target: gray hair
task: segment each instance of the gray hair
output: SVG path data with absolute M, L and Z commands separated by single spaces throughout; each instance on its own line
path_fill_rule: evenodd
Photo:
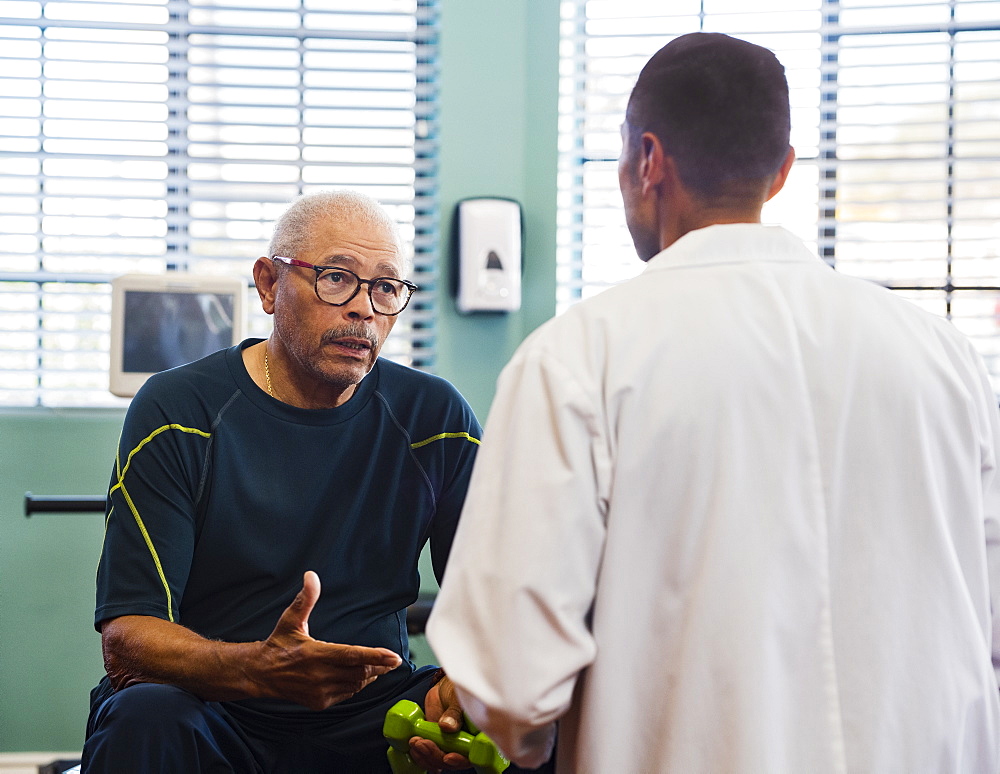
M 294 257 L 309 245 L 313 234 L 313 226 L 319 218 L 360 222 L 387 230 L 393 237 L 405 275 L 411 268 L 411 263 L 401 241 L 397 223 L 374 198 L 356 191 L 349 190 L 320 191 L 304 195 L 295 200 L 276 222 L 268 248 L 268 257 L 277 255 Z

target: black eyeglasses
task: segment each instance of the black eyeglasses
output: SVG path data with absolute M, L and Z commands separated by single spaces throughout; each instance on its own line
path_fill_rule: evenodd
M 272 260 L 295 266 L 313 269 L 316 273 L 314 287 L 317 297 L 325 303 L 336 306 L 347 304 L 356 296 L 363 284 L 368 284 L 368 292 L 372 307 L 376 313 L 388 316 L 395 316 L 405 309 L 413 291 L 417 290 L 418 286 L 411 282 L 393 277 L 379 277 L 371 279 L 363 279 L 351 271 L 338 267 L 316 265 L 296 259 L 279 256 L 273 256 Z

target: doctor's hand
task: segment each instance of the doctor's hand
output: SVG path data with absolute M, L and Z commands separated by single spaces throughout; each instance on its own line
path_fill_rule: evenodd
M 445 676 L 428 690 L 424 703 L 424 713 L 426 720 L 438 723 L 442 732 L 451 733 L 462 730 L 464 719 L 462 708 L 450 679 Z M 409 755 L 415 764 L 433 774 L 442 771 L 469 769 L 472 765 L 468 758 L 458 753 L 445 753 L 432 741 L 418 737 L 413 737 L 409 740 L 410 746 Z
M 247 664 L 247 676 L 257 687 L 256 695 L 293 701 L 313 710 L 321 710 L 349 698 L 380 676 L 400 666 L 402 660 L 396 653 L 384 648 L 374 648 L 324 642 L 309 636 L 308 619 L 320 595 L 320 581 L 316 572 L 308 571 L 304 576 L 302 589 L 281 616 L 270 636 L 258 645 L 257 657 Z

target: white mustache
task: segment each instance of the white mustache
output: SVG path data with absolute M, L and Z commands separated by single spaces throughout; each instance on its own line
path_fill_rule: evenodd
M 373 350 L 377 348 L 378 344 L 378 339 L 368 328 L 362 325 L 350 325 L 329 330 L 323 334 L 322 344 L 330 344 L 341 338 L 356 338 L 368 340 Z

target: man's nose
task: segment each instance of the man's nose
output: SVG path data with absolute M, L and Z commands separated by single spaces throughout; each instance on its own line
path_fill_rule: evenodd
M 372 319 L 375 315 L 368 289 L 365 284 L 361 284 L 355 296 L 343 307 L 346 315 L 353 319 Z

